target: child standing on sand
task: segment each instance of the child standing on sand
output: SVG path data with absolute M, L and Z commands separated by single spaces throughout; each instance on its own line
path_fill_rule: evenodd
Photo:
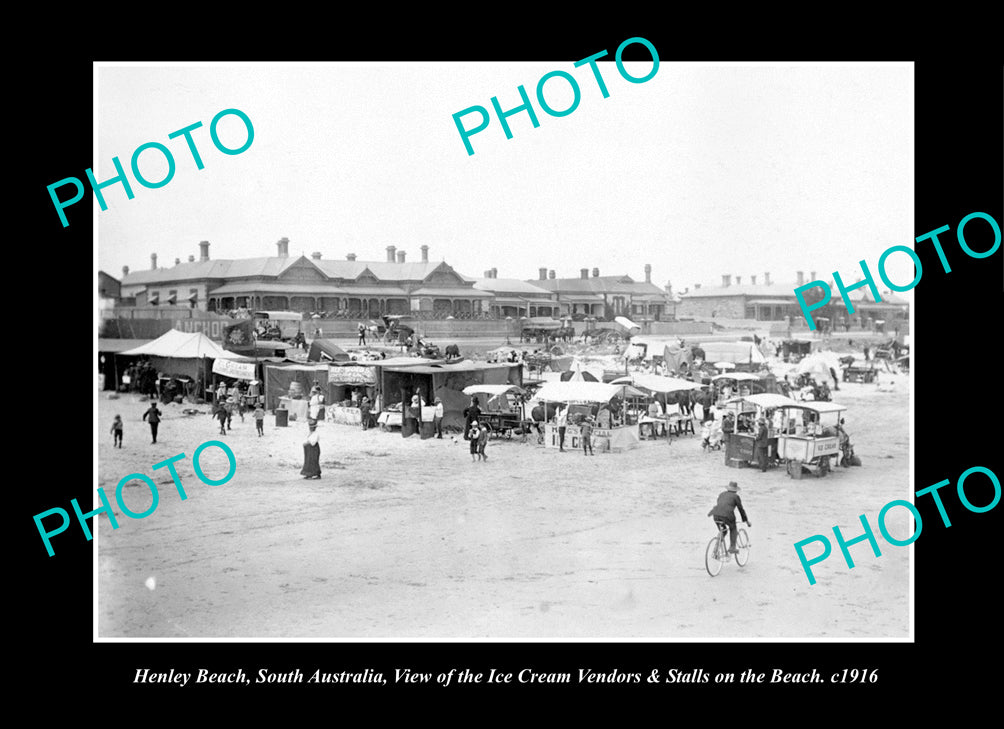
M 480 430 L 478 426 L 478 422 L 476 420 L 471 422 L 469 434 L 470 453 L 472 457 L 472 462 L 476 461 L 478 456 L 479 436 Z
M 263 436 L 263 426 L 265 415 L 264 409 L 261 403 L 259 401 L 254 410 L 254 415 L 256 423 L 257 432 L 259 437 Z
M 114 419 L 111 430 L 114 437 L 114 442 L 113 447 L 122 447 L 123 429 L 123 422 L 120 415 L 117 414 Z

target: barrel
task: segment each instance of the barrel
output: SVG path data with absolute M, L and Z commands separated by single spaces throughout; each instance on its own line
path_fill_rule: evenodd
M 401 427 L 402 437 L 407 437 L 416 434 L 418 421 L 413 418 L 409 417 L 407 412 L 404 412 L 402 419 L 402 429 Z
M 275 415 L 275 423 L 276 427 L 288 427 L 288 410 L 284 409 L 277 409 L 274 411 Z
M 304 395 L 304 388 L 301 382 L 294 381 L 290 383 L 289 391 L 289 395 L 290 399 L 303 399 Z

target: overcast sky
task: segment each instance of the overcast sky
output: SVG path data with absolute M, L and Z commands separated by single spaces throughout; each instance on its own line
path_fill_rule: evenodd
M 110 158 L 118 155 L 136 194 L 130 201 L 119 184 L 103 190 L 110 209 L 97 212 L 98 267 L 119 278 L 122 266 L 148 270 L 154 252 L 161 267 L 199 253 L 198 241 L 209 240 L 211 258 L 276 256 L 276 240 L 288 236 L 291 255 L 320 251 L 325 258 L 385 260 L 387 244 L 407 251 L 408 261 L 419 260 L 421 244 L 430 245 L 430 255 L 473 277 L 494 266 L 500 278 L 536 279 L 539 267 L 555 269 L 559 277 L 578 276 L 580 267 L 644 279 L 644 264 L 653 265 L 653 282 L 681 291 L 697 282 L 718 286 L 724 273 L 793 282 L 797 269 L 856 281 L 859 259 L 866 259 L 877 278 L 878 255 L 891 245 L 913 245 L 913 225 L 913 64 L 717 65 L 662 62 L 652 80 L 635 84 L 623 79 L 612 62 L 598 64 L 610 95 L 604 99 L 587 65 L 575 70 L 572 60 L 525 63 L 251 64 L 246 65 L 97 66 L 95 175 L 99 182 L 115 175 Z M 504 110 L 520 105 L 518 84 L 531 98 L 540 126 L 534 128 L 525 112 L 509 117 L 514 139 L 508 140 L 493 112 L 488 129 L 470 137 L 475 154 L 469 157 L 451 115 L 497 96 Z M 136 147 L 151 140 L 166 145 L 175 156 L 176 176 L 159 190 L 135 183 L 128 165 Z M 535 98 L 537 81 L 550 70 L 565 70 L 577 80 L 582 96 L 577 110 L 561 118 L 546 115 Z M 208 136 L 212 116 L 226 108 L 242 109 L 255 127 L 249 150 L 233 157 L 219 153 Z M 168 140 L 168 134 L 198 121 L 204 125 L 192 134 L 206 168 L 198 171 L 183 139 Z M 547 81 L 545 97 L 553 109 L 567 108 L 572 98 L 569 84 L 559 78 Z M 246 137 L 238 117 L 227 116 L 218 127 L 222 142 L 237 148 Z M 166 164 L 155 150 L 140 156 L 140 171 L 154 182 L 166 175 Z M 914 275 L 907 255 L 895 254 L 886 266 L 894 283 L 907 283 Z M 627 72 L 642 78 L 652 63 L 626 63 Z M 470 128 L 480 120 L 474 113 L 463 120 Z

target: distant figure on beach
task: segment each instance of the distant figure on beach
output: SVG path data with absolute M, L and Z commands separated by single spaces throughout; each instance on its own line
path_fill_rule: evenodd
M 256 423 L 257 432 L 259 436 L 263 436 L 263 426 L 265 415 L 265 411 L 261 403 L 257 403 L 254 412 L 254 416 Z
M 156 402 L 153 402 L 148 410 L 143 415 L 143 420 L 148 422 L 150 426 L 152 439 L 150 443 L 155 444 L 157 441 L 157 432 L 162 413 L 157 407 Z
M 442 422 L 444 415 L 444 407 L 441 399 L 437 397 L 435 400 L 434 419 L 434 430 L 436 433 L 438 439 L 442 439 Z
M 319 448 L 319 438 L 316 430 L 317 426 L 316 421 L 308 420 L 309 434 L 303 445 L 304 451 L 304 463 L 300 473 L 306 479 L 319 479 L 321 475 L 319 460 L 320 449 Z
M 111 432 L 113 434 L 114 440 L 113 447 L 122 447 L 123 429 L 123 422 L 120 415 L 116 414 L 112 425 Z
M 593 419 L 591 415 L 588 415 L 580 424 L 580 434 L 583 447 L 584 455 L 595 455 L 591 443 L 591 438 L 593 427 Z
M 223 402 L 218 403 L 214 414 L 216 418 L 218 418 L 220 422 L 220 435 L 226 435 L 226 431 L 227 411 Z

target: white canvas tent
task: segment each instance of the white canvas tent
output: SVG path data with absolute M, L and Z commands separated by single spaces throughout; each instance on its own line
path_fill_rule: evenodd
M 201 332 L 187 333 L 172 329 L 160 337 L 140 346 L 118 353 L 121 356 L 137 356 L 148 357 L 155 368 L 170 375 L 188 376 L 206 386 L 209 366 L 205 360 L 230 360 L 238 362 L 253 362 L 254 360 L 223 349 Z
M 737 342 L 720 342 L 702 343 L 699 347 L 705 351 L 705 361 L 709 362 L 752 363 L 762 363 L 766 359 L 760 350 L 753 342 L 741 341 Z
M 175 329 L 171 329 L 162 336 L 136 348 L 119 353 L 130 356 L 143 356 L 188 359 L 204 358 L 242 360 L 247 358 L 224 349 L 200 332 L 185 333 Z

